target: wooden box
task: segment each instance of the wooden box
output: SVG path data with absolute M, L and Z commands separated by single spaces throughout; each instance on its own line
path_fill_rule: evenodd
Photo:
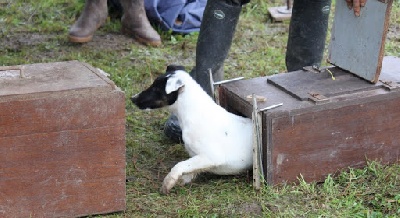
M 72 217 L 121 211 L 125 209 L 125 97 L 123 92 L 110 80 L 98 70 L 86 64 L 76 61 L 42 64 L 35 64 L 16 67 L 4 67 L 0 72 L 0 217 Z
M 275 184 L 285 182 L 296 182 L 301 175 L 308 181 L 323 181 L 328 174 L 334 174 L 349 167 L 359 168 L 366 165 L 366 160 L 377 160 L 386 163 L 397 163 L 400 159 L 400 92 L 399 88 L 400 78 L 400 58 L 392 57 L 384 57 L 380 80 L 376 85 L 335 67 L 329 68 L 335 79 L 335 81 L 327 70 L 323 70 L 319 73 L 304 71 L 299 71 L 252 79 L 233 82 L 222 85 L 219 89 L 219 103 L 229 111 L 251 117 L 253 107 L 246 97 L 253 94 L 265 97 L 266 102 L 258 102 L 258 108 L 262 109 L 268 106 L 284 103 L 282 106 L 262 112 L 262 171 L 268 184 Z

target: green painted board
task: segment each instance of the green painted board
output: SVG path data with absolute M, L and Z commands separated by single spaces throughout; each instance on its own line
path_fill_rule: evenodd
M 361 15 L 358 17 L 355 16 L 353 11 L 348 8 L 344 0 L 336 1 L 334 21 L 331 33 L 331 40 L 329 48 L 328 62 L 352 73 L 375 84 L 379 80 L 379 76 L 382 66 L 382 61 L 384 54 L 384 45 L 390 17 L 390 12 L 393 0 L 368 0 L 365 6 L 361 8 Z

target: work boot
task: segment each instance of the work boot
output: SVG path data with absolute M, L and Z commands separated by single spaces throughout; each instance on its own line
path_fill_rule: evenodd
M 242 4 L 248 3 L 248 1 L 232 0 L 209 0 L 205 8 L 196 47 L 196 65 L 190 74 L 210 96 L 213 96 L 212 90 L 210 82 L 209 69 L 211 69 L 212 75 L 215 82 L 223 79 L 223 64 L 229 52 L 242 7 Z M 165 124 L 164 132 L 167 137 L 176 142 L 182 141 L 182 132 L 176 117 L 172 115 Z
M 83 11 L 78 19 L 70 29 L 68 38 L 70 42 L 83 43 L 88 42 L 92 40 L 94 32 L 105 22 L 108 15 L 107 0 L 86 0 L 85 6 Z
M 330 12 L 331 0 L 295 0 L 293 4 L 291 21 L 290 22 L 286 56 L 286 65 L 288 72 L 299 70 L 306 66 L 320 66 L 324 51 L 327 32 L 329 14 Z
M 161 38 L 159 34 L 154 30 L 149 21 L 146 15 L 144 4 L 144 0 L 119 0 L 122 6 L 124 11 L 121 21 L 122 25 L 122 33 L 131 36 L 141 43 L 147 45 L 153 46 L 157 46 L 161 45 Z

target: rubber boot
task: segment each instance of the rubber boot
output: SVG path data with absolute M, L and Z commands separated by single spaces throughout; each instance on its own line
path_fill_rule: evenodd
M 123 8 L 124 12 L 121 20 L 122 24 L 122 33 L 130 36 L 134 38 L 139 42 L 146 45 L 154 46 L 158 46 L 162 44 L 160 35 L 154 30 L 149 21 L 146 15 L 144 4 L 144 0 L 119 0 Z
M 211 0 L 207 2 L 204 12 L 196 48 L 196 67 L 192 70 L 191 75 L 210 96 L 213 96 L 210 82 L 209 69 L 211 69 L 214 82 L 219 81 L 223 79 L 223 63 L 227 56 L 231 46 L 234 34 L 242 7 L 240 3 L 236 2 Z
M 179 124 L 179 121 L 176 115 L 172 114 L 168 119 L 164 125 L 164 133 L 168 138 L 176 143 L 181 143 L 183 142 L 182 135 L 182 131 Z
M 88 42 L 92 40 L 94 32 L 102 25 L 103 25 L 106 20 L 108 15 L 107 0 L 87 0 L 83 11 L 77 21 L 73 25 L 70 29 L 68 38 L 70 42 L 83 43 Z
M 293 4 L 292 13 L 292 17 L 290 22 L 286 56 L 286 65 L 288 72 L 299 70 L 306 66 L 320 66 L 324 51 L 328 25 L 328 21 L 330 10 L 331 0 L 295 0 Z
M 223 63 L 227 56 L 231 46 L 234 34 L 239 18 L 240 13 L 242 8 L 242 4 L 249 2 L 247 1 L 231 1 L 209 0 L 205 8 L 196 47 L 196 65 L 190 74 L 211 97 L 213 95 L 210 82 L 209 69 L 211 69 L 214 81 L 219 81 L 223 79 Z M 175 115 L 171 115 L 165 124 L 164 132 L 167 137 L 176 142 L 182 142 L 182 132 L 177 118 Z

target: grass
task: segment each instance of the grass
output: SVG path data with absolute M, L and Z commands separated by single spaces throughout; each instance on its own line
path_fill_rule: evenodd
M 44 62 L 75 60 L 86 62 L 111 74 L 111 79 L 126 93 L 127 145 L 127 176 L 131 178 L 127 184 L 127 211 L 101 216 L 108 217 L 293 217 L 400 217 L 400 164 L 387 166 L 371 160 L 364 169 L 348 169 L 335 176 L 328 176 L 323 183 L 307 183 L 300 176 L 297 184 L 284 184 L 273 186 L 264 186 L 260 192 L 254 191 L 247 175 L 220 177 L 206 174 L 201 176 L 191 185 L 183 187 L 176 187 L 169 196 L 160 195 L 159 190 L 162 179 L 176 162 L 187 157 L 182 145 L 171 142 L 163 134 L 163 125 L 169 114 L 166 110 L 147 112 L 137 110 L 129 101 L 129 96 L 143 89 L 170 64 L 175 63 L 183 65 L 190 69 L 194 66 L 197 33 L 183 36 L 161 31 L 163 46 L 156 48 L 148 48 L 119 33 L 120 23 L 118 19 L 109 18 L 104 27 L 97 31 L 92 42 L 81 45 L 72 44 L 67 41 L 67 33 L 83 6 L 83 1 L 43 0 L 26 1 L 20 0 L 0 0 L 0 66 Z M 231 78 L 239 76 L 250 78 L 285 72 L 284 56 L 286 43 L 288 23 L 266 25 L 268 7 L 274 5 L 268 1 L 253 0 L 243 11 L 228 60 L 225 63 L 226 77 Z M 400 55 L 400 1 L 395 0 L 392 12 L 390 29 L 386 46 L 386 55 Z

